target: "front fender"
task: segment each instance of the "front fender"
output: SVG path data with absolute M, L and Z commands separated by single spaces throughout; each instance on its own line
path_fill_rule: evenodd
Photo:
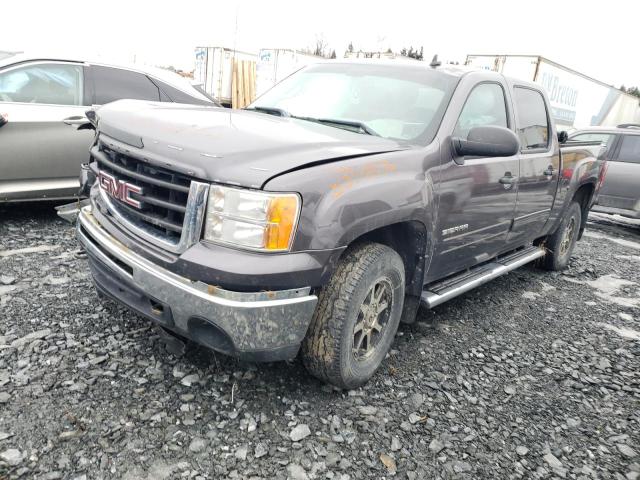
M 346 246 L 362 235 L 379 228 L 399 222 L 416 221 L 425 225 L 427 232 L 431 233 L 434 209 L 434 179 L 432 173 L 439 162 L 439 151 L 436 147 L 420 148 L 350 159 L 316 166 L 288 173 L 270 181 L 264 189 L 271 191 L 298 191 L 304 199 L 298 229 L 293 247 L 293 251 L 337 248 Z

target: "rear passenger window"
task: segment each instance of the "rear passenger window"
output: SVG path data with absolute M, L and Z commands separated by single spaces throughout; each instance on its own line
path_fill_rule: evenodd
M 91 66 L 94 81 L 95 95 L 95 104 L 99 105 L 103 105 L 116 100 L 125 99 L 151 100 L 156 101 L 160 101 L 160 93 L 158 88 L 146 75 L 139 73 L 117 68 L 104 67 L 98 66 Z
M 499 126 L 508 127 L 506 106 L 503 88 L 499 84 L 491 83 L 485 83 L 479 85 L 474 88 L 467 99 L 459 118 L 453 135 L 462 138 L 467 138 L 469 132 L 472 128 L 480 126 Z
M 621 146 L 618 154 L 617 161 L 633 163 L 640 163 L 640 135 L 624 135 L 622 138 Z
M 514 91 L 517 116 L 517 131 L 521 144 L 521 150 L 530 150 L 546 148 L 549 146 L 549 134 L 550 128 L 544 99 L 541 93 L 532 89 L 515 87 Z

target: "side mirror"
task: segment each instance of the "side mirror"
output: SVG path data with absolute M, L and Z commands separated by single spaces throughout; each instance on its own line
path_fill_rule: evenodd
M 79 126 L 76 130 L 92 130 L 97 131 L 97 115 L 95 110 L 87 110 L 85 114 L 87 121 Z
M 457 157 L 455 160 L 457 164 L 464 164 L 464 156 L 489 157 L 505 157 L 512 156 L 518 153 L 520 149 L 520 144 L 518 138 L 515 133 L 505 127 L 495 126 L 479 126 L 471 129 L 466 139 L 456 137 L 452 137 L 452 141 L 453 149 Z
M 569 135 L 568 132 L 564 131 L 559 131 L 557 134 L 559 143 L 562 144 L 566 143 L 569 139 Z

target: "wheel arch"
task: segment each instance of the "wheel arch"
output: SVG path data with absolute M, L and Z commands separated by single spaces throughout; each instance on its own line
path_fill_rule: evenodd
M 367 242 L 379 243 L 388 246 L 399 254 L 403 262 L 405 270 L 405 290 L 407 295 L 419 296 L 422 290 L 425 271 L 428 266 L 429 252 L 431 247 L 430 240 L 426 226 L 420 221 L 411 220 L 395 223 L 373 229 L 358 236 L 350 242 L 349 246 Z
M 582 238 L 583 233 L 585 229 L 589 211 L 596 188 L 594 183 L 590 182 L 586 182 L 578 187 L 573 196 L 571 202 L 575 201 L 580 205 L 582 213 L 580 231 L 579 229 L 578 241 Z

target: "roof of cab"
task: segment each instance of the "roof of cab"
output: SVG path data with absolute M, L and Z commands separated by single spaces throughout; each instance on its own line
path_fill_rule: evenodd
M 478 74 L 494 76 L 497 78 L 504 79 L 515 85 L 524 86 L 542 91 L 542 87 L 538 83 L 506 76 L 501 73 L 490 70 L 462 65 L 448 64 L 444 63 L 433 68 L 428 61 L 421 61 L 407 58 L 385 59 L 339 59 L 326 62 L 314 62 L 307 65 L 340 64 L 384 65 L 390 68 L 421 68 L 427 70 L 434 70 L 456 77 L 460 77 L 471 74 Z
M 393 59 L 383 58 L 379 59 L 375 58 L 369 59 L 364 58 L 350 59 L 335 59 L 328 61 L 321 61 L 309 63 L 307 66 L 314 65 L 333 65 L 338 64 L 355 65 L 382 65 L 395 68 L 422 68 L 426 70 L 436 70 L 454 76 L 460 77 L 467 73 L 474 71 L 483 71 L 478 69 L 459 65 L 447 64 L 443 64 L 436 67 L 432 67 L 429 62 L 402 57 Z

